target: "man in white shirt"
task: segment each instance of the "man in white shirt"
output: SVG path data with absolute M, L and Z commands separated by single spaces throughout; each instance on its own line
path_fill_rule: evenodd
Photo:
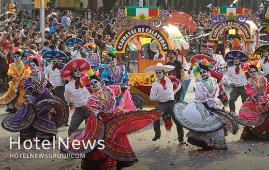
M 66 72 L 65 68 L 67 68 L 67 65 L 77 67 L 73 69 L 71 73 L 72 79 L 66 86 L 65 84 L 65 91 L 64 96 L 66 101 L 70 103 L 70 102 L 74 102 L 75 109 L 71 118 L 70 127 L 69 125 L 68 135 L 70 135 L 79 128 L 80 124 L 90 116 L 86 109 L 86 103 L 88 99 L 91 95 L 90 93 L 85 86 L 81 84 L 81 73 L 80 66 L 82 65 L 75 63 L 76 59 L 69 62 L 62 71 L 63 73 Z M 84 61 L 87 62 L 87 60 Z M 90 70 L 90 65 L 89 68 Z
M 264 50 L 262 52 L 262 59 L 260 59 L 260 65 L 263 71 L 263 75 L 267 78 L 267 81 L 269 81 L 269 45 L 263 45 L 266 46 Z M 260 48 L 263 47 L 262 45 Z
M 69 116 L 69 109 L 68 104 L 65 99 L 64 94 L 65 89 L 63 81 L 61 77 L 61 70 L 64 65 L 65 64 L 59 64 L 59 56 L 55 55 L 53 56 L 51 56 L 50 55 L 51 59 L 47 59 L 46 57 L 47 61 L 52 61 L 52 64 L 48 65 L 45 69 L 45 71 L 44 71 L 46 76 L 49 80 L 55 87 L 53 91 L 55 95 L 61 99 L 61 101 L 65 103 L 68 111 L 67 114 L 67 118 L 65 124 L 65 126 L 68 126 Z M 67 61 L 67 56 L 65 58 Z M 62 57 L 61 58 L 62 60 Z
M 236 54 L 238 55 L 230 55 L 230 57 L 232 57 L 233 66 L 230 67 L 227 74 L 227 78 L 226 82 L 232 87 L 232 91 L 230 93 L 229 105 L 230 111 L 231 114 L 235 115 L 235 103 L 239 96 L 241 96 L 242 102 L 242 103 L 245 102 L 245 101 L 247 97 L 246 91 L 244 86 L 247 82 L 247 78 L 246 74 L 242 71 L 242 67 L 241 62 L 245 62 L 246 60 L 246 59 L 242 59 L 241 55 L 246 55 L 246 54 L 242 52 L 238 53 Z M 228 62 L 226 59 L 231 51 L 227 54 L 226 53 L 225 60 Z M 244 57 L 246 58 L 248 56 Z
M 150 100 L 156 101 L 157 99 L 158 103 L 156 107 L 155 108 L 155 109 L 162 110 L 166 113 L 172 114 L 171 115 L 176 125 L 178 134 L 178 139 L 181 145 L 182 143 L 183 145 L 183 137 L 184 135 L 182 131 L 183 131 L 182 125 L 175 120 L 175 118 L 173 110 L 175 102 L 174 97 L 175 93 L 180 89 L 180 85 L 177 89 L 173 90 L 173 85 L 170 79 L 170 78 L 165 76 L 165 72 L 172 71 L 174 68 L 174 66 L 168 65 L 163 66 L 160 62 L 156 66 L 152 66 L 145 69 L 145 73 L 155 71 L 156 75 L 158 79 L 152 84 L 152 87 L 150 93 Z M 151 141 L 155 141 L 161 137 L 160 123 L 160 119 L 153 123 L 154 127 L 155 135 Z

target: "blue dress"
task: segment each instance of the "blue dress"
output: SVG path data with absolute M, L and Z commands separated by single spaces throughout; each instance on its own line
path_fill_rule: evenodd
M 119 65 L 121 66 L 113 67 L 108 67 L 102 72 L 101 76 L 101 80 L 104 81 L 106 86 L 111 85 L 127 86 L 129 81 L 128 74 L 128 72 L 126 70 L 124 65 Z M 121 97 L 117 97 L 116 100 L 117 105 L 119 104 Z

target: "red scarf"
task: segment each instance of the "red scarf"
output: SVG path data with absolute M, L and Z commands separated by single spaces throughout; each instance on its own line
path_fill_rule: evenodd
M 81 84 L 80 80 L 76 80 L 75 85 L 75 89 L 82 88 L 83 88 L 82 84 Z
M 237 67 L 236 65 L 235 74 L 239 74 L 240 68 L 239 64 Z
M 269 61 L 268 57 L 265 57 L 263 64 L 269 63 Z
M 163 87 L 163 90 L 166 90 L 167 89 L 166 84 L 166 80 L 162 79 L 161 81 L 160 79 L 160 83 Z
M 61 69 L 61 68 L 58 64 L 54 64 L 52 68 L 53 71 L 58 68 L 60 71 Z

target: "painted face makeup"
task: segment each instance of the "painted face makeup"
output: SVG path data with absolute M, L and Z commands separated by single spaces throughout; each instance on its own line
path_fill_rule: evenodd
M 90 82 L 90 86 L 93 91 L 99 91 L 101 88 L 102 87 L 101 82 L 95 79 L 92 79 Z
M 156 70 L 155 74 L 156 72 L 156 76 L 159 80 L 163 78 L 164 76 L 164 74 L 162 70 Z
M 249 70 L 249 74 L 251 77 L 255 77 L 256 76 L 258 72 L 257 73 L 256 69 L 252 68 Z
M 81 74 L 80 69 L 75 69 L 73 72 L 73 76 L 79 78 L 81 77 Z
M 239 65 L 241 62 L 239 57 L 235 57 L 234 56 L 233 61 L 235 65 Z
M 54 56 L 52 59 L 52 63 L 55 64 L 57 64 L 59 61 L 58 57 Z
M 37 73 L 38 71 L 37 65 L 33 62 L 30 62 L 29 67 L 30 65 L 30 69 L 32 73 Z
M 20 62 L 21 60 L 21 56 L 17 54 L 14 56 L 14 61 L 16 62 Z
M 201 77 L 203 80 L 208 79 L 209 75 L 208 76 L 208 71 L 203 69 L 200 69 L 200 73 Z

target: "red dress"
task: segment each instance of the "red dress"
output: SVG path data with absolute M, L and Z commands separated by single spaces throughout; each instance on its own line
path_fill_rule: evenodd
M 264 76 L 259 78 L 251 78 L 249 82 L 245 85 L 246 92 L 248 96 L 246 100 L 242 105 L 239 112 L 239 118 L 238 118 L 242 123 L 243 121 L 245 126 L 252 128 L 250 130 L 252 134 L 260 138 L 266 139 L 269 138 L 269 122 L 268 113 L 265 113 L 269 101 L 267 93 L 269 90 L 269 84 Z M 252 99 L 254 94 L 255 96 L 256 101 Z M 258 127 L 254 127 L 258 125 L 256 124 L 260 124 L 262 125 Z
M 126 166 L 130 166 L 132 163 L 137 161 L 136 156 L 128 140 L 127 135 L 140 129 L 159 119 L 163 112 L 155 110 L 147 111 L 137 111 L 130 97 L 130 93 L 128 88 L 124 93 L 121 100 L 119 106 L 115 107 L 116 103 L 115 98 L 122 94 L 119 86 L 112 85 L 103 87 L 100 91 L 94 93 L 88 100 L 86 106 L 88 110 L 91 115 L 88 119 L 85 129 L 81 132 L 76 132 L 69 136 L 69 142 L 72 142 L 74 140 L 85 141 L 104 140 L 104 149 L 98 149 L 97 144 L 95 148 L 84 148 L 81 144 L 81 149 L 75 150 L 72 148 L 63 148 L 64 151 L 68 153 L 86 153 L 87 161 L 95 162 L 99 162 L 99 167 L 103 168 L 115 166 L 117 162 L 120 162 Z

